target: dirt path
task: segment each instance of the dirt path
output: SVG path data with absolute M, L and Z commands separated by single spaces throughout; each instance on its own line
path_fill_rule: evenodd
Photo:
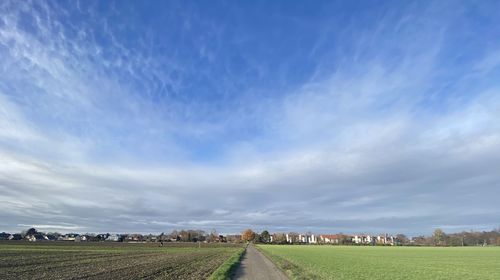
M 257 250 L 255 248 L 251 243 L 247 248 L 245 255 L 244 255 L 241 263 L 237 270 L 233 279 L 258 280 L 286 280 L 288 279 L 283 272 L 278 269 L 270 260 Z

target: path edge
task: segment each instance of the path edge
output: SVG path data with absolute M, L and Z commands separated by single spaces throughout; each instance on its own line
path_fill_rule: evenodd
M 273 263 L 274 263 L 277 268 L 286 276 L 290 279 L 319 279 L 318 275 L 315 274 L 308 271 L 289 260 L 285 258 L 272 254 L 257 246 L 254 247 L 260 252 Z M 280 245 L 270 245 L 273 246 L 282 246 Z
M 246 247 L 242 247 L 242 248 L 232 255 L 212 273 L 208 279 L 209 280 L 230 280 L 232 276 L 240 264 L 243 256 L 246 251 Z

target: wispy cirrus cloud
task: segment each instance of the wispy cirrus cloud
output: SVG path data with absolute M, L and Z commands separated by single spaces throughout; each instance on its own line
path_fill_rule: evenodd
M 380 7 L 359 11 L 348 7 L 334 10 L 338 17 L 298 15 L 278 8 L 279 17 L 263 16 L 264 28 L 248 18 L 240 7 L 227 7 L 239 19 L 219 18 L 194 6 L 154 4 L 153 8 L 170 12 L 162 19 L 146 5 L 109 3 L 102 7 L 84 2 L 73 5 L 50 2 L 3 3 L 0 7 L 0 52 L 3 62 L 0 70 L 0 200 L 3 206 L 0 227 L 14 231 L 31 224 L 49 230 L 74 231 L 122 231 L 159 232 L 174 228 L 200 227 L 235 232 L 247 227 L 285 231 L 311 230 L 320 232 L 397 231 L 413 234 L 430 232 L 435 227 L 459 229 L 487 229 L 497 226 L 496 194 L 500 180 L 495 168 L 500 162 L 500 85 L 490 75 L 496 69 L 495 54 L 476 45 L 462 45 L 484 55 L 474 57 L 453 44 L 475 38 L 473 34 L 456 35 L 456 28 L 475 29 L 478 24 L 466 5 L 453 11 L 437 4 L 417 3 L 402 7 Z M 498 45 L 493 31 L 487 35 L 492 44 Z M 288 35 L 292 27 L 305 34 Z M 273 36 L 289 44 L 274 41 Z M 485 17 L 493 16 L 480 9 Z

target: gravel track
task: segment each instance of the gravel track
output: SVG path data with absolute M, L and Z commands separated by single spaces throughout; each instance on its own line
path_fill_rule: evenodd
M 260 252 L 251 244 L 247 248 L 247 249 L 240 265 L 236 271 L 233 279 L 244 280 L 286 280 L 289 278 L 280 270 L 265 256 Z

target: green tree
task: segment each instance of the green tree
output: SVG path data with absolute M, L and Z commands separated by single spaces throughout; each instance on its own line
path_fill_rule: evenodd
M 270 241 L 270 235 L 268 231 L 266 230 L 264 230 L 260 235 L 260 241 L 263 243 L 269 243 Z

